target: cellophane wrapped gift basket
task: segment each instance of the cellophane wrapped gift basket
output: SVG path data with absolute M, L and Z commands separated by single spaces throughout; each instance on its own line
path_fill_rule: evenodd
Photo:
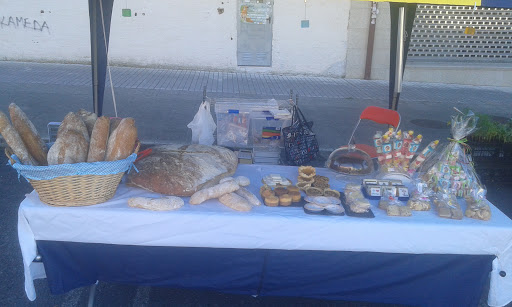
M 473 112 L 469 111 L 465 114 L 457 110 L 457 114 L 451 117 L 451 130 L 452 138 L 448 139 L 450 141 L 442 150 L 438 151 L 427 160 L 421 168 L 419 173 L 422 174 L 422 178 L 428 185 L 433 190 L 438 193 L 450 194 L 460 198 L 471 195 L 475 191 L 485 190 L 481 183 L 473 165 L 470 153 L 470 147 L 466 143 L 466 137 L 476 130 L 478 118 Z

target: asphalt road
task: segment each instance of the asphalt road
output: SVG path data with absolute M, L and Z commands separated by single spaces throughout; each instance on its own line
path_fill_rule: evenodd
M 0 306 L 86 306 L 89 288 L 76 289 L 60 296 L 51 295 L 45 279 L 36 281 L 37 300 L 31 303 L 25 296 L 23 284 L 23 269 L 17 235 L 17 209 L 25 194 L 32 190 L 29 184 L 22 179 L 18 180 L 17 173 L 6 165 L 6 158 L 0 158 L 0 187 L 2 198 L 0 208 Z M 453 111 L 453 106 L 463 109 L 467 108 L 500 116 L 511 117 L 511 99 L 495 99 L 509 93 L 510 89 L 476 88 L 462 86 L 428 85 L 431 96 L 425 94 L 424 85 L 404 84 L 404 91 L 409 90 L 409 98 L 404 95 L 399 108 L 403 121 L 401 126 L 405 129 L 412 129 L 423 134 L 426 142 L 438 138 L 444 140 L 450 135 L 446 125 Z M 133 116 L 137 121 L 143 143 L 189 142 L 191 131 L 185 127 L 192 119 L 202 98 L 201 91 L 179 91 L 121 87 L 116 90 L 116 96 L 119 103 L 119 117 Z M 384 306 L 388 305 L 354 302 L 324 301 L 299 298 L 255 298 L 251 296 L 232 295 L 203 291 L 122 285 L 102 282 L 98 285 L 95 306 L 158 306 L 162 305 L 183 306 Z M 0 79 L 0 110 L 6 112 L 9 102 L 15 102 L 23 108 L 41 132 L 46 136 L 46 124 L 51 121 L 60 121 L 67 112 L 84 108 L 89 109 L 92 101 L 90 85 L 67 85 L 54 82 L 36 83 L 27 80 L 27 75 L 20 74 L 7 81 Z M 366 106 L 373 105 L 387 107 L 386 93 L 370 97 L 354 95 L 354 97 L 317 97 L 304 95 L 300 100 L 300 105 L 307 117 L 315 122 L 315 128 L 325 158 L 330 150 L 346 143 L 359 114 Z M 491 177 L 486 182 L 489 200 L 512 218 L 512 187 L 495 181 Z M 250 94 L 211 92 L 210 97 L 227 97 L 270 98 L 256 93 Z M 379 125 L 366 124 L 357 136 L 362 140 L 369 139 Z M 113 115 L 109 91 L 106 91 L 105 114 Z M 310 87 L 322 87 L 318 80 L 306 78 Z M 447 101 L 436 94 L 441 92 L 459 98 Z M 483 292 L 480 306 L 486 306 L 487 292 Z M 374 82 L 368 86 L 382 86 L 382 83 Z M 474 95 L 480 95 L 482 103 L 474 99 Z M 422 93 L 421 97 L 413 95 L 415 91 Z M 287 98 L 282 95 L 274 98 L 283 99 Z

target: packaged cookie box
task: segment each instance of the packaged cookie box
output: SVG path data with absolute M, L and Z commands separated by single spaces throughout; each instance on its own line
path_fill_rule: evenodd
M 401 180 L 386 180 L 368 179 L 364 179 L 362 184 L 364 193 L 366 198 L 374 200 L 379 200 L 385 193 L 385 191 L 391 191 L 393 195 L 398 197 L 399 200 L 404 201 L 408 200 L 410 196 L 409 193 L 408 188 L 402 184 Z

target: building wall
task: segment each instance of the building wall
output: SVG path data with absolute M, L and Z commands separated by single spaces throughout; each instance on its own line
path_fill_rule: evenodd
M 483 64 L 455 63 L 424 62 L 420 63 L 407 60 L 403 81 L 419 82 L 463 84 L 472 85 L 510 87 L 512 78 L 512 65 L 487 63 Z M 371 7 L 371 2 L 364 2 L 353 0 L 349 20 L 348 31 L 349 35 L 348 40 L 346 78 L 359 79 L 364 78 L 366 56 Z M 388 80 L 389 76 L 390 36 L 390 18 L 389 3 L 379 1 L 377 5 L 379 12 L 377 16 L 371 75 L 371 80 Z
M 157 67 L 179 67 L 191 69 L 245 70 L 278 73 L 291 73 L 324 75 L 345 77 L 348 21 L 351 0 L 325 0 L 307 1 L 307 17 L 310 21 L 310 28 L 300 28 L 300 22 L 304 17 L 304 2 L 291 0 L 274 1 L 272 68 L 238 67 L 236 57 L 238 0 L 197 0 L 181 1 L 141 0 L 137 1 L 114 1 L 110 41 L 110 59 L 112 64 Z M 89 22 L 87 1 L 48 0 L 43 2 L 34 0 L 14 1 L 0 0 L 0 54 L 2 60 L 86 63 L 90 60 Z M 122 8 L 131 8 L 132 17 L 122 17 Z

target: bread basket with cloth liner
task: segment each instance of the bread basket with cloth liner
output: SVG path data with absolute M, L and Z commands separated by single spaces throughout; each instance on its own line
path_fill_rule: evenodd
M 10 148 L 6 148 L 5 152 L 9 160 L 9 164 L 18 172 L 18 176 L 22 176 L 27 179 L 38 194 L 41 201 L 49 205 L 56 206 L 87 206 L 105 202 L 113 197 L 122 178 L 125 172 L 131 170 L 134 162 L 137 158 L 137 154 L 141 143 L 137 142 L 133 153 L 125 159 L 114 161 L 88 162 L 69 164 L 62 164 L 46 166 L 23 165 Z

